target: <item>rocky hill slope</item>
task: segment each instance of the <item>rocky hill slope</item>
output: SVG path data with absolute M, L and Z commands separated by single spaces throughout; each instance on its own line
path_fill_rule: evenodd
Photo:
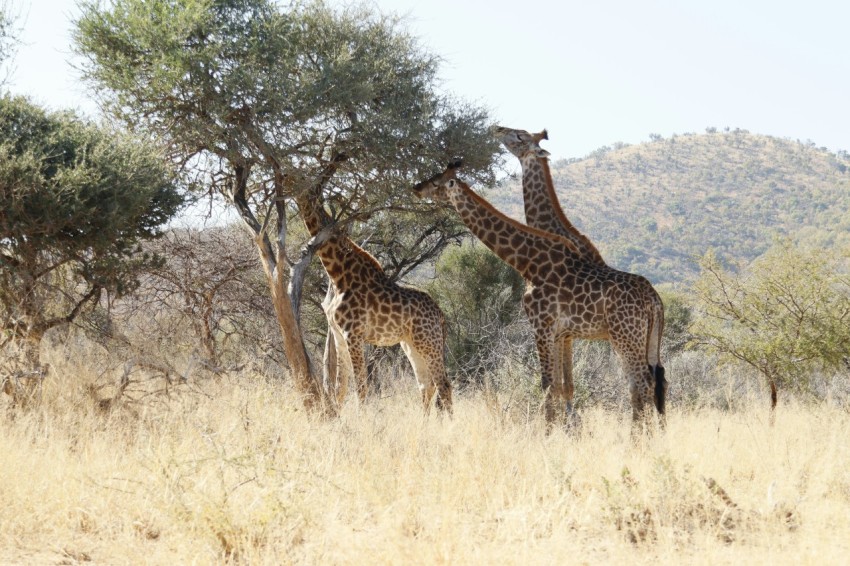
M 822 247 L 850 245 L 850 155 L 843 151 L 836 154 L 810 143 L 752 134 L 744 130 L 717 131 L 710 127 L 705 134 L 684 134 L 635 145 L 618 144 L 597 150 L 583 159 L 559 160 L 551 164 L 554 182 L 562 205 L 569 218 L 596 243 L 609 265 L 645 275 L 655 283 L 688 281 L 699 271 L 696 261 L 711 247 L 724 257 L 747 261 L 759 256 L 780 236 Z M 510 179 L 484 194 L 498 207 L 517 219 L 524 219 L 520 178 Z

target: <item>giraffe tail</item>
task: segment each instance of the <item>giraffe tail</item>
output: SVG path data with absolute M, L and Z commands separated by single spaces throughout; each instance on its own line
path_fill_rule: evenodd
M 650 325 L 647 346 L 647 357 L 649 366 L 649 370 L 654 380 L 654 398 L 656 407 L 660 415 L 664 416 L 665 412 L 666 395 L 668 384 L 665 375 L 665 370 L 661 363 L 661 346 L 664 324 L 664 308 L 661 299 L 656 294 L 656 300 L 652 306 L 652 311 L 650 319 Z

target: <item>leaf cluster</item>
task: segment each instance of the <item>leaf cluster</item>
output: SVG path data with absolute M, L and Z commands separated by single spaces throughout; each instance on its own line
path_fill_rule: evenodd
M 10 58 L 13 53 L 13 47 L 16 42 L 16 37 L 19 30 L 15 28 L 16 19 L 10 11 L 10 5 L 4 1 L 0 0 L 0 68 L 4 64 L 6 60 Z M 1 85 L 3 80 L 0 80 Z
M 708 253 L 701 261 L 702 273 L 694 288 L 697 315 L 691 329 L 697 341 L 712 350 L 749 364 L 772 382 L 804 390 L 813 372 L 839 368 L 850 359 L 850 279 L 847 275 L 846 259 L 835 253 L 798 247 L 783 241 L 739 273 L 724 268 L 715 253 Z
M 489 135 L 486 110 L 453 101 L 436 91 L 437 58 L 423 51 L 395 17 L 377 14 L 364 6 L 335 10 L 320 2 L 295 3 L 284 8 L 267 0 L 112 0 L 104 9 L 94 2 L 84 3 L 76 34 L 78 50 L 88 59 L 87 76 L 96 85 L 106 88 L 107 104 L 130 124 L 148 129 L 169 143 L 180 159 L 202 166 L 207 184 L 227 193 L 234 182 L 228 166 L 244 165 L 254 172 L 251 188 L 259 200 L 272 198 L 265 183 L 275 171 L 290 179 L 290 196 L 319 181 L 333 162 L 336 175 L 326 186 L 325 197 L 338 219 L 367 218 L 373 211 L 390 208 L 412 209 L 407 188 L 454 157 L 465 157 L 469 173 L 478 179 L 491 179 L 490 168 L 498 148 Z
M 137 255 L 139 241 L 158 236 L 160 226 L 175 214 L 184 201 L 173 173 L 157 149 L 135 137 L 81 121 L 70 112 L 48 113 L 21 97 L 3 96 L 0 100 L 0 268 L 0 302 L 8 315 L 22 304 L 32 300 L 40 285 L 45 285 L 52 275 L 67 270 L 64 276 L 93 288 L 122 293 L 133 288 L 137 271 L 158 260 L 150 255 Z

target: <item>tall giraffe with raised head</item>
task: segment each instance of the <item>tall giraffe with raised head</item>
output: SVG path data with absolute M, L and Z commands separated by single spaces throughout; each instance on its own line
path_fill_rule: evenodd
M 367 385 L 367 371 L 363 345 L 388 346 L 400 344 L 411 364 L 421 393 L 424 409 L 428 412 L 432 397 L 437 393 L 436 405 L 439 409 L 451 411 L 452 401 L 451 387 L 445 368 L 445 347 L 446 333 L 444 316 L 436 302 L 426 293 L 394 283 L 387 277 L 378 261 L 335 227 L 332 235 L 318 248 L 317 253 L 334 287 L 334 296 L 323 304 L 337 350 L 335 385 L 337 402 L 341 404 L 347 392 L 349 378 L 353 375 L 356 379 L 360 400 L 365 400 Z M 314 236 L 334 223 L 315 194 L 301 194 L 296 201 L 308 231 Z
M 548 161 L 549 152 L 539 146 L 540 141 L 549 137 L 546 130 L 533 134 L 526 131 L 498 126 L 494 131 L 500 142 L 515 156 L 520 160 L 522 171 L 522 184 L 525 215 L 527 225 L 564 237 L 575 246 L 581 258 L 591 263 L 605 265 L 603 258 L 593 243 L 572 224 L 563 211 L 556 195 Z M 566 398 L 566 415 L 569 420 L 579 421 L 573 407 L 574 390 L 572 354 L 573 336 L 565 335 L 561 341 L 562 377 Z
M 540 147 L 540 142 L 548 137 L 547 130 L 537 133 L 499 126 L 494 130 L 500 142 L 514 155 L 519 158 L 522 169 L 522 187 L 526 222 L 529 226 L 562 236 L 574 244 L 584 261 L 605 266 L 605 262 L 595 245 L 573 225 L 564 212 L 556 194 L 549 165 L 549 152 Z M 572 336 L 565 336 L 562 344 L 563 370 L 563 377 L 568 398 L 567 405 L 569 414 L 574 391 L 572 369 Z M 663 303 L 654 288 L 648 287 L 646 300 L 657 303 L 657 308 L 663 310 Z M 666 381 L 662 372 L 663 387 L 666 391 Z
M 452 164 L 443 172 L 417 185 L 414 190 L 418 196 L 449 202 L 472 233 L 504 261 L 516 269 L 529 284 L 522 303 L 534 331 L 541 367 L 542 387 L 546 394 L 545 411 L 547 421 L 554 422 L 565 408 L 566 392 L 560 379 L 562 359 L 559 344 L 564 336 L 609 339 L 623 366 L 630 385 L 634 431 L 649 413 L 649 409 L 653 404 L 663 419 L 665 408 L 665 383 L 660 358 L 660 346 L 663 323 L 663 306 L 652 299 L 652 286 L 645 278 L 585 260 L 571 241 L 557 235 L 523 225 L 501 213 L 456 177 L 458 162 Z
M 526 225 L 561 236 L 572 242 L 583 259 L 596 264 L 605 265 L 603 258 L 592 242 L 573 225 L 564 212 L 558 200 L 549 166 L 549 152 L 539 146 L 540 141 L 549 138 L 546 130 L 533 134 L 526 131 L 498 126 L 494 130 L 499 140 L 515 157 L 519 158 L 522 168 L 522 185 Z

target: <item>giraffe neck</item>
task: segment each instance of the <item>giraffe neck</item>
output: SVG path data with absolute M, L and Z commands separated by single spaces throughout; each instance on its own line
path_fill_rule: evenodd
M 386 277 L 380 264 L 373 256 L 342 234 L 335 231 L 316 252 L 330 278 L 339 291 L 350 288 L 354 283 L 372 282 L 386 282 Z M 296 200 L 304 223 L 311 235 L 315 236 L 333 222 L 319 200 L 308 195 L 303 195 Z
M 477 194 L 466 184 L 458 180 L 453 188 L 448 189 L 448 197 L 461 219 L 475 236 L 500 258 L 522 274 L 527 280 L 534 281 L 546 273 L 553 264 L 578 259 L 577 249 L 568 240 L 524 225 L 503 214 Z
M 571 241 L 577 248 L 580 256 L 586 261 L 598 264 L 604 264 L 603 258 L 593 243 L 575 227 L 563 212 L 555 191 L 548 160 L 544 157 L 529 156 L 521 160 L 522 170 L 522 182 L 524 205 L 527 224 L 532 227 L 559 235 Z

